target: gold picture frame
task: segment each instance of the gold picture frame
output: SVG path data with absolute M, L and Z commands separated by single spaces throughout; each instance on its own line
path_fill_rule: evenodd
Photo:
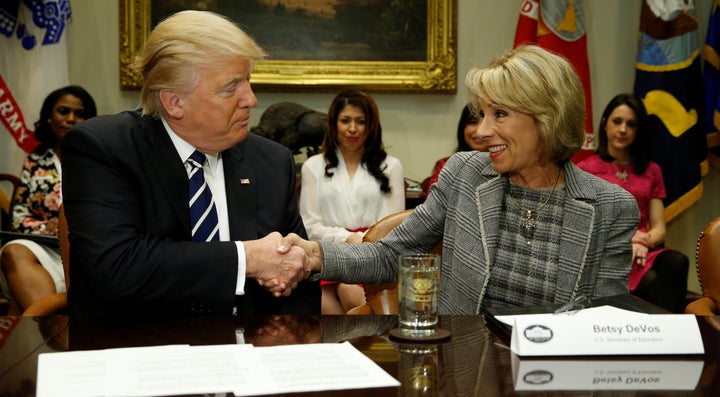
M 457 53 L 457 0 L 427 0 L 427 48 L 425 61 L 361 61 L 279 60 L 269 59 L 258 62 L 253 71 L 253 88 L 260 91 L 305 92 L 330 92 L 346 88 L 355 88 L 373 92 L 402 93 L 456 94 L 457 76 L 456 63 Z M 151 29 L 151 0 L 119 0 L 120 35 L 120 85 L 122 90 L 136 90 L 141 87 L 142 77 L 130 68 L 133 58 L 143 47 Z

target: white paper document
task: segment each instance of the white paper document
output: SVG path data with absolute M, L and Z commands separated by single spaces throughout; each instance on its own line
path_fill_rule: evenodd
M 340 344 L 314 344 L 267 347 L 254 347 L 250 345 L 223 345 L 201 346 L 176 345 L 87 351 L 49 353 L 39 354 L 37 384 L 37 396 L 158 396 L 231 392 L 238 396 L 243 396 L 294 392 L 399 386 L 399 382 L 346 341 Z

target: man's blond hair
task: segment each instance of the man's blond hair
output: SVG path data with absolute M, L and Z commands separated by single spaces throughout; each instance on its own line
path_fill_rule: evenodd
M 244 58 L 253 61 L 262 59 L 267 55 L 257 43 L 232 21 L 225 17 L 212 12 L 187 10 L 176 13 L 161 21 L 153 30 L 149 36 L 143 50 L 136 58 L 132 67 L 143 75 L 141 99 L 144 115 L 160 116 L 162 111 L 159 96 L 161 90 L 168 89 L 180 92 L 190 92 L 197 86 L 200 69 L 215 67 L 224 60 L 235 58 Z

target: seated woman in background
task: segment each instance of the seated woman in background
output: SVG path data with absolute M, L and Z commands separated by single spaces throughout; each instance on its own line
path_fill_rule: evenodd
M 478 150 L 481 148 L 479 139 L 476 135 L 479 122 L 477 118 L 472 112 L 469 105 L 464 105 L 457 129 L 457 147 L 455 152 Z M 446 157 L 436 162 L 431 176 L 426 179 L 422 182 L 423 196 L 426 200 L 430 192 L 430 187 L 437 182 L 439 174 L 449 157 Z
M 78 86 L 66 86 L 50 93 L 43 102 L 39 119 L 35 124 L 35 137 L 41 143 L 25 160 L 12 206 L 12 216 L 13 228 L 24 234 L 58 235 L 58 213 L 62 198 L 61 182 L 60 143 L 61 139 L 75 124 L 97 115 L 95 101 L 86 90 Z M 48 247 L 26 239 L 17 239 L 9 242 L 0 250 L 0 286 L 11 301 L 8 315 L 21 314 L 29 305 L 46 295 L 66 291 L 64 273 L 59 249 Z
M 651 132 L 649 128 L 647 112 L 641 100 L 632 94 L 619 94 L 610 101 L 603 112 L 598 132 L 599 146 L 595 154 L 580 162 L 578 166 L 586 171 L 624 188 L 635 197 L 640 211 L 641 221 L 632 241 L 633 253 L 632 268 L 629 278 L 629 288 L 634 295 L 675 313 L 684 313 L 689 261 L 685 254 L 662 247 L 666 234 L 663 200 L 666 196 L 662 172 L 658 164 L 650 160 L 651 148 Z
M 302 218 L 310 239 L 332 242 L 360 243 L 367 228 L 384 216 L 404 210 L 405 202 L 404 179 L 402 165 L 397 158 L 387 155 L 384 149 L 378 108 L 374 100 L 364 92 L 348 90 L 338 94 L 331 103 L 328 114 L 328 123 L 322 146 L 322 153 L 311 157 L 303 164 L 299 205 Z M 364 291 L 361 286 L 327 282 L 322 282 L 322 314 L 344 314 L 347 310 L 365 303 Z

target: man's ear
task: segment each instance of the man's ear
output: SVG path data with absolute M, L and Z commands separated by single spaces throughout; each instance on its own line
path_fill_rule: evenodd
M 183 108 L 184 102 L 182 99 L 174 90 L 164 89 L 159 91 L 159 99 L 162 106 L 164 110 L 166 115 L 172 118 L 179 119 L 183 117 L 184 113 Z

